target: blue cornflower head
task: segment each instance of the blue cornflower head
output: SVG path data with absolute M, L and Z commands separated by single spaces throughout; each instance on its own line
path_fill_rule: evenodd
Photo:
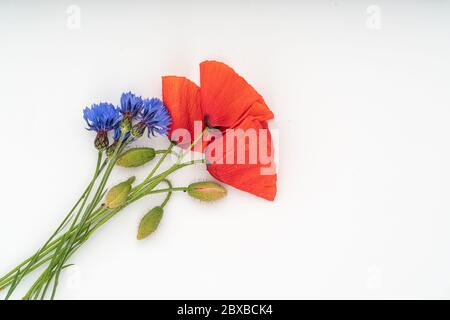
M 121 120 L 121 115 L 119 109 L 113 105 L 108 103 L 100 103 L 98 104 L 93 104 L 90 108 L 86 107 L 83 112 L 84 118 L 88 126 L 87 130 L 92 130 L 98 132 L 102 131 L 106 132 L 113 129 L 118 126 Z
M 141 109 L 143 104 L 143 101 L 141 97 L 134 94 L 130 92 L 126 93 L 123 93 L 121 97 L 121 105 L 120 110 L 124 117 L 129 119 L 129 120 L 133 119 L 137 116 Z
M 96 148 L 99 150 L 104 150 L 108 147 L 109 143 L 107 133 L 111 130 L 117 128 L 120 122 L 122 117 L 118 108 L 108 103 L 100 103 L 98 104 L 93 104 L 90 108 L 86 107 L 83 112 L 84 118 L 88 126 L 88 130 L 96 131 L 97 135 L 94 143 Z
M 158 133 L 162 135 L 167 134 L 169 127 L 171 123 L 171 118 L 170 114 L 166 108 L 161 100 L 157 98 L 153 98 L 151 99 L 146 99 L 143 101 L 143 105 L 142 109 L 137 118 L 138 124 L 134 126 L 132 132 L 135 136 L 139 136 L 143 134 L 146 127 L 148 131 L 148 135 Z

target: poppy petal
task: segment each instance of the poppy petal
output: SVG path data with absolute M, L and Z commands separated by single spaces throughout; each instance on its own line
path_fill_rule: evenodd
M 162 90 L 163 102 L 171 114 L 172 119 L 172 123 L 170 127 L 170 137 L 182 147 L 189 147 L 191 142 L 201 133 L 205 125 L 203 121 L 204 117 L 201 110 L 200 97 L 200 89 L 196 84 L 184 77 L 170 76 L 164 76 L 162 79 Z M 195 128 L 195 121 L 200 124 L 200 128 Z M 188 131 L 178 131 L 178 129 L 184 129 Z M 184 136 L 188 133 L 189 137 Z
M 203 113 L 208 120 L 208 125 L 212 127 L 234 127 L 241 122 L 247 117 L 251 116 L 256 120 L 262 121 L 271 119 L 274 117 L 261 95 L 249 84 L 230 67 L 223 63 L 215 61 L 204 61 L 200 65 L 201 100 Z
M 206 152 L 207 164 L 207 169 L 211 175 L 218 180 L 236 188 L 250 193 L 262 198 L 273 201 L 276 194 L 276 184 L 277 176 L 275 172 L 275 166 L 273 161 L 274 155 L 271 136 L 265 121 L 261 122 L 250 117 L 242 122 L 237 129 L 242 129 L 243 134 L 238 134 L 237 130 L 226 130 L 226 134 L 217 139 L 218 141 L 208 146 Z M 256 133 L 252 139 L 251 130 Z M 214 153 L 219 152 L 219 157 Z M 263 134 L 267 134 L 263 140 Z M 210 147 L 216 150 L 213 151 Z

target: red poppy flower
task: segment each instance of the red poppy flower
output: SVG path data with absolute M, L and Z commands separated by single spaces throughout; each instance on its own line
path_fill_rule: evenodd
M 205 126 L 218 129 L 224 134 L 213 143 L 224 147 L 218 151 L 222 154 L 214 154 L 214 161 L 210 161 L 213 155 L 206 150 L 207 170 L 217 179 L 239 189 L 269 200 L 273 200 L 276 194 L 276 177 L 273 166 L 273 150 L 270 132 L 267 126 L 267 121 L 273 119 L 273 115 L 261 95 L 230 67 L 217 61 L 205 61 L 200 64 L 200 87 L 184 77 L 168 76 L 162 78 L 163 100 L 172 117 L 171 133 L 178 129 L 187 129 L 193 140 Z M 235 143 L 245 147 L 241 155 L 247 161 L 236 161 L 237 156 L 234 148 L 229 147 Z M 212 142 L 204 141 L 195 146 L 196 150 L 204 152 L 208 145 L 213 146 Z M 194 121 L 202 121 L 201 129 L 195 130 Z M 257 147 L 246 134 L 252 131 Z M 235 134 L 240 130 L 244 135 Z M 266 133 L 266 138 L 259 133 Z M 253 162 L 247 160 L 253 157 Z M 185 146 L 190 144 L 180 143 Z M 256 160 L 254 157 L 256 151 Z M 226 161 L 230 159 L 235 161 Z

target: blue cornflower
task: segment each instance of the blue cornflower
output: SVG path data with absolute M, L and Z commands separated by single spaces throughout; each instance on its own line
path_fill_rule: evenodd
M 93 104 L 90 108 L 86 107 L 83 112 L 84 118 L 88 126 L 87 130 L 92 130 L 97 132 L 104 131 L 106 132 L 113 129 L 119 125 L 121 119 L 121 115 L 118 108 L 111 104 L 107 103 L 100 103 L 98 104 Z
M 120 125 L 122 132 L 126 132 L 130 131 L 132 126 L 132 122 L 136 117 L 139 113 L 142 108 L 143 101 L 141 97 L 134 94 L 130 92 L 126 93 L 123 93 L 121 97 L 121 102 L 120 111 L 123 115 L 123 119 Z
M 123 93 L 121 97 L 121 105 L 120 110 L 122 114 L 123 114 L 125 118 L 133 119 L 137 116 L 141 109 L 143 104 L 143 101 L 141 97 L 134 94 L 130 92 L 126 93 Z
M 90 108 L 86 107 L 83 112 L 83 116 L 88 126 L 88 130 L 96 131 L 97 135 L 94 143 L 96 148 L 99 150 L 104 150 L 108 147 L 109 143 L 107 132 L 111 130 L 117 128 L 122 118 L 119 109 L 111 104 L 107 103 L 100 103 L 98 104 L 93 104 Z
M 139 122 L 133 127 L 132 134 L 137 137 L 141 137 L 147 127 L 148 135 L 158 133 L 162 135 L 167 133 L 169 129 L 171 122 L 171 117 L 168 111 L 161 100 L 157 98 L 150 99 L 145 99 L 140 113 L 138 114 L 137 119 Z

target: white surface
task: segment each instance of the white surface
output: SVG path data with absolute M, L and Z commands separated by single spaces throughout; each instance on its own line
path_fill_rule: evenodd
M 64 274 L 58 297 L 62 299 L 101 298 L 256 298 L 450 298 L 450 62 L 449 1 L 404 1 L 394 6 L 391 1 L 258 1 L 217 4 L 210 1 L 176 2 L 114 1 L 71 1 L 31 2 L 4 1 L 0 2 L 0 81 L 3 138 L 0 165 L 2 209 L 0 215 L 0 273 L 8 270 L 42 244 L 88 182 L 97 155 L 91 144 L 94 136 L 83 128 L 82 107 L 103 100 L 118 103 L 121 92 L 131 90 L 145 96 L 161 96 L 160 76 L 166 74 L 184 75 L 198 81 L 198 63 L 205 59 L 219 59 L 231 65 L 259 90 L 277 116 L 270 126 L 279 133 L 279 193 L 273 204 L 230 188 L 227 200 L 207 206 L 178 193 L 169 204 L 161 226 L 152 238 L 140 243 L 134 239 L 139 218 L 160 199 L 148 199 L 132 206 L 98 232 L 71 260 L 78 266 Z M 174 182 L 179 185 L 209 177 L 200 166 L 175 175 Z M 71 4 L 81 8 L 81 29 L 76 28 L 66 11 Z M 116 170 L 112 183 L 130 174 L 125 170 Z M 378 5 L 381 21 L 374 17 L 369 5 Z M 22 289 L 32 284 L 30 278 Z

